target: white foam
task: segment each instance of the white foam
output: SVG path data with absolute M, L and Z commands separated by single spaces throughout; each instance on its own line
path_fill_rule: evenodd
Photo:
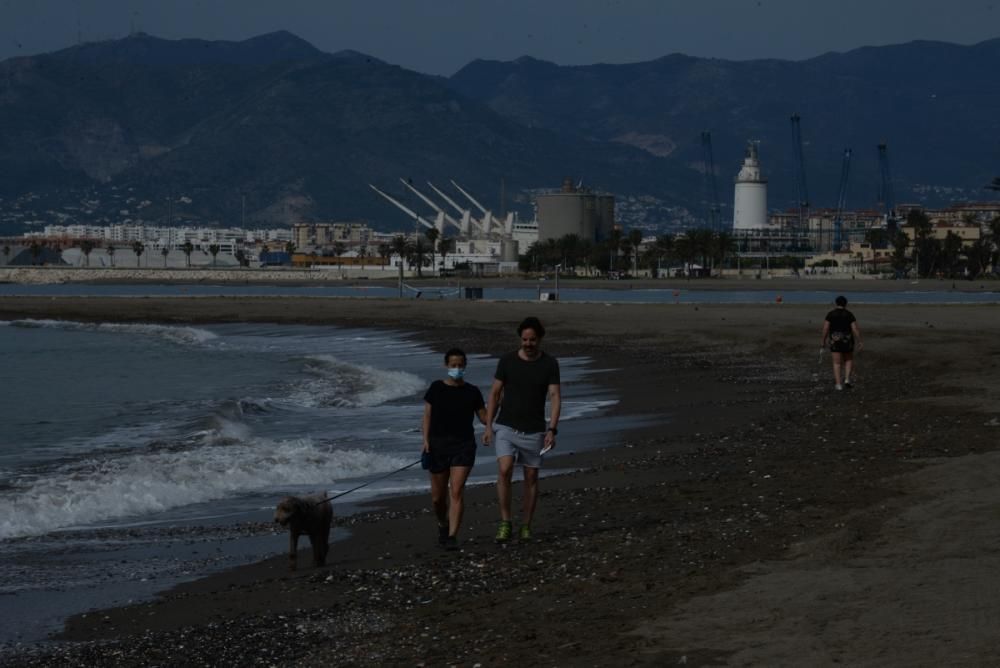
M 0 538 L 36 535 L 59 529 L 164 511 L 169 509 L 278 486 L 328 485 L 336 480 L 375 474 L 394 470 L 409 462 L 401 458 L 357 449 L 333 449 L 317 447 L 311 438 L 280 441 L 257 439 L 235 444 L 207 445 L 192 450 L 164 451 L 97 458 L 65 465 L 43 477 L 13 481 L 12 487 L 0 495 Z
M 306 369 L 313 377 L 297 383 L 286 400 L 293 404 L 312 408 L 324 406 L 357 407 L 374 407 L 396 399 L 414 395 L 426 388 L 426 382 L 414 374 L 402 371 L 392 371 L 368 365 L 345 362 L 332 355 L 316 355 L 308 357 Z
M 571 401 L 563 400 L 561 404 L 561 415 L 560 420 L 569 420 L 576 419 L 598 413 L 606 409 L 619 403 L 618 400 Z
M 212 331 L 191 327 L 128 323 L 87 323 L 72 321 L 37 319 L 26 319 L 22 320 L 8 321 L 11 326 L 30 328 L 45 328 L 60 329 L 68 331 L 92 331 L 114 333 L 134 334 L 159 337 L 181 344 L 202 344 L 218 337 Z

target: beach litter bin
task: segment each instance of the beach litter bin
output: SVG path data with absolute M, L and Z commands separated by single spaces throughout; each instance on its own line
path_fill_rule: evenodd
M 483 287 L 464 287 L 464 293 L 465 299 L 483 299 Z

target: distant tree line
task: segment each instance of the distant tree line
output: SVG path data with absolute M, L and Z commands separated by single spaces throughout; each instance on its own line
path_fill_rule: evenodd
M 891 258 L 892 266 L 898 276 L 912 273 L 920 277 L 975 278 L 984 274 L 991 269 L 995 271 L 1000 261 L 1000 217 L 993 218 L 980 238 L 965 247 L 961 237 L 950 230 L 944 239 L 934 237 L 933 225 L 925 212 L 915 209 L 908 212 L 906 224 L 914 229 L 913 239 L 899 230 L 891 240 L 893 250 Z M 968 224 L 977 224 L 970 215 L 965 219 Z M 1000 179 L 996 179 L 997 187 L 1000 188 Z
M 679 265 L 687 270 L 693 265 L 699 265 L 703 274 L 725 265 L 736 251 L 735 239 L 731 233 L 698 228 L 677 235 L 671 234 L 660 235 L 644 245 L 641 231 L 632 228 L 627 234 L 614 229 L 608 239 L 594 243 L 575 234 L 533 243 L 519 259 L 519 268 L 525 272 L 552 271 L 557 265 L 565 272 L 591 276 L 619 272 L 623 274 L 638 274 L 640 270 L 647 270 L 655 277 L 668 268 Z

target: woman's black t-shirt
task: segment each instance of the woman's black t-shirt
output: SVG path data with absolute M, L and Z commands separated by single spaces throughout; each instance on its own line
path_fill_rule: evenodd
M 425 394 L 424 399 L 431 407 L 430 427 L 428 436 L 432 452 L 439 453 L 454 452 L 470 446 L 475 447 L 475 437 L 473 421 L 477 412 L 485 406 L 482 394 L 478 387 L 467 382 L 456 386 L 449 385 L 441 380 L 435 380 Z

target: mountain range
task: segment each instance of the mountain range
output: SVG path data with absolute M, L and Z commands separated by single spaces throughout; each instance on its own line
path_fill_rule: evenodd
M 791 113 L 800 115 L 806 181 L 812 206 L 835 206 L 844 148 L 853 148 L 847 203 L 850 208 L 874 208 L 880 179 L 876 144 L 887 143 L 895 200 L 936 205 L 960 199 L 982 200 L 992 194 L 982 188 L 1000 171 L 999 38 L 972 46 L 922 42 L 828 54 L 804 61 L 726 61 L 673 54 L 645 63 L 565 67 L 525 57 L 511 62 L 475 60 L 448 79 L 420 74 L 356 52 L 325 53 L 288 32 L 276 32 L 240 42 L 165 40 L 143 34 L 0 62 L 0 234 L 17 232 L 32 222 L 123 222 L 272 226 L 298 221 L 363 219 L 384 230 L 409 228 L 413 222 L 369 189 L 370 182 L 426 213 L 427 209 L 398 182 L 401 177 L 421 188 L 427 180 L 447 190 L 452 178 L 495 210 L 516 210 L 529 217 L 532 191 L 558 187 L 565 177 L 618 197 L 621 223 L 659 230 L 694 226 L 705 211 L 706 185 L 701 131 L 711 131 L 722 216 L 731 215 L 732 182 L 748 140 L 758 141 L 772 209 L 790 209 L 798 200 Z

